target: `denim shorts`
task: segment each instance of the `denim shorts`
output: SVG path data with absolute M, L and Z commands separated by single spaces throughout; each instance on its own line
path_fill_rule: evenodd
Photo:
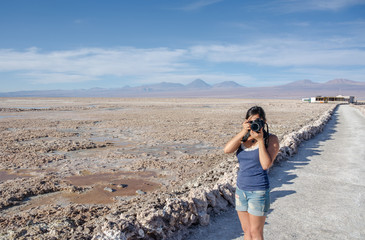
M 239 211 L 246 211 L 251 214 L 257 216 L 267 216 L 270 206 L 270 189 L 265 190 L 251 191 L 246 191 L 242 190 L 237 187 L 236 190 L 235 198 L 236 210 Z

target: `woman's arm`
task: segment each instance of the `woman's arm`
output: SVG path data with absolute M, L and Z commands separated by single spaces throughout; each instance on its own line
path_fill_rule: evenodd
M 234 137 L 227 143 L 224 149 L 224 153 L 232 153 L 236 151 L 240 145 L 241 143 L 242 138 L 247 134 L 250 129 L 250 125 L 246 119 L 242 125 L 242 130 Z
M 236 151 L 240 145 L 241 143 L 242 138 L 247 134 L 247 131 L 245 130 L 243 130 L 240 132 L 227 143 L 224 149 L 224 153 L 232 153 Z
M 266 170 L 271 167 L 278 153 L 279 149 L 279 141 L 276 135 L 270 135 L 269 138 L 269 144 L 267 148 L 265 146 L 265 142 L 263 138 L 264 137 L 258 137 L 257 139 L 259 143 L 259 157 L 260 163 L 263 169 Z

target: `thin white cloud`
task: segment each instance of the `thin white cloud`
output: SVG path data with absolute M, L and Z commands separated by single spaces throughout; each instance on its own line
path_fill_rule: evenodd
M 17 71 L 21 71 L 24 77 L 30 79 L 34 79 L 34 82 L 41 83 L 68 82 L 73 81 L 78 82 L 83 81 L 94 80 L 104 75 L 112 75 L 120 77 L 131 76 L 146 76 L 150 74 L 164 74 L 184 67 L 184 63 L 180 63 L 179 59 L 185 54 L 185 50 L 176 49 L 172 50 L 163 48 L 149 49 L 123 48 L 111 49 L 91 48 L 79 49 L 71 51 L 57 51 L 46 53 L 42 53 L 37 49 L 33 48 L 23 52 L 5 49 L 0 50 L 0 71 L 4 72 Z
M 26 72 L 28 73 L 20 74 L 21 75 L 23 79 L 27 79 L 30 83 L 34 84 L 65 83 L 73 83 L 91 81 L 99 80 L 99 78 L 88 75 L 83 75 L 64 72 L 60 73 L 54 72 L 50 73 L 44 72 Z
M 284 68 L 294 76 L 296 71 L 298 76 L 303 76 L 308 68 L 307 76 L 311 74 L 310 69 L 323 69 L 327 72 L 333 72 L 333 75 L 339 74 L 352 76 L 351 72 L 344 68 L 365 70 L 365 51 L 362 43 L 358 43 L 349 38 L 329 38 L 322 41 L 306 41 L 294 39 L 281 39 L 277 38 L 258 41 L 254 43 L 230 45 L 196 45 L 185 49 L 151 48 L 145 49 L 129 47 L 123 47 L 110 49 L 98 48 L 85 48 L 73 50 L 44 52 L 36 48 L 31 48 L 24 51 L 19 51 L 8 49 L 0 49 L 0 72 L 10 73 L 35 84 L 84 82 L 89 81 L 102 80 L 104 76 L 112 76 L 122 79 L 133 79 L 140 84 L 165 81 L 187 83 L 196 78 L 200 78 L 212 83 L 229 80 L 236 81 L 242 83 L 246 81 L 256 81 L 257 76 L 253 77 L 243 71 L 234 74 L 224 68 L 227 63 L 235 63 L 243 67 L 252 66 L 258 68 L 270 67 L 274 72 Z M 336 68 L 345 69 L 341 72 L 335 71 Z
M 347 48 L 338 41 L 345 41 L 345 39 L 327 39 L 321 43 L 308 41 L 275 39 L 267 39 L 252 44 L 240 45 L 204 45 L 192 47 L 190 52 L 192 56 L 197 58 L 201 57 L 208 61 L 215 62 L 230 62 L 253 63 L 259 65 L 278 67 L 305 66 L 361 66 L 365 66 L 365 51 L 361 47 L 357 48 Z
M 312 0 L 307 2 L 307 5 L 303 5 L 306 6 L 310 11 L 310 9 L 317 10 L 337 10 L 357 5 L 365 4 L 365 1 L 363 0 Z M 300 1 L 302 2 L 306 2 L 307 1 Z
M 182 10 L 191 11 L 200 9 L 216 3 L 223 1 L 224 0 L 197 0 L 199 1 L 195 1 L 190 4 L 185 6 L 181 8 Z
M 323 11 L 338 11 L 346 8 L 351 7 L 358 5 L 365 5 L 365 0 L 305 0 L 307 1 L 299 0 L 278 0 L 274 1 L 264 4 L 260 4 L 261 8 L 265 9 L 274 10 L 280 12 L 298 12 L 318 10 Z

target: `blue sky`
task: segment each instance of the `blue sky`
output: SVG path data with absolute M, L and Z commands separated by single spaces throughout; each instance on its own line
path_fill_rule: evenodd
M 365 0 L 189 0 L 176 1 L 166 0 L 110 0 L 106 1 L 86 0 L 1 0 L 0 5 L 0 92 L 27 90 L 66 89 L 92 88 L 96 87 L 111 88 L 122 87 L 126 85 L 134 86 L 162 82 L 177 82 L 185 84 L 199 78 L 211 84 L 226 81 L 234 81 L 245 86 L 266 86 L 279 85 L 298 80 L 309 79 L 316 82 L 323 82 L 337 78 L 342 78 L 365 82 Z

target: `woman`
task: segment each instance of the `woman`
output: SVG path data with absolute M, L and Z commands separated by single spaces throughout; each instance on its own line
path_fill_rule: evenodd
M 244 234 L 244 240 L 250 240 L 263 239 L 263 230 L 267 214 L 270 207 L 270 190 L 269 181 L 267 173 L 267 169 L 271 166 L 279 150 L 279 142 L 277 136 L 268 133 L 268 126 L 266 123 L 265 111 L 260 107 L 254 106 L 247 111 L 246 117 L 241 131 L 227 143 L 224 149 L 224 153 L 231 153 L 236 152 L 239 163 L 239 169 L 237 177 L 236 200 L 236 208 Z M 263 125 L 262 129 L 260 125 L 253 125 L 255 131 L 251 130 L 251 124 L 260 121 L 261 118 Z M 266 124 L 267 130 L 264 129 Z

